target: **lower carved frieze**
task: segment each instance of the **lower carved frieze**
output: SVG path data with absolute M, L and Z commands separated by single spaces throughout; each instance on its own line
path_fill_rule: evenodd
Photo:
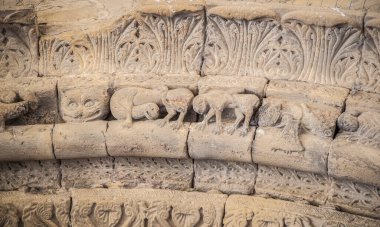
M 237 193 L 240 194 L 252 194 L 254 191 L 255 182 L 257 174 L 257 164 L 238 162 L 229 162 L 213 160 L 194 160 L 194 189 L 202 191 L 218 190 L 224 193 L 231 194 Z
M 349 226 L 361 226 L 372 227 L 379 226 L 380 221 L 353 215 L 324 208 L 291 202 L 257 197 L 251 197 L 235 195 L 231 195 L 226 202 L 226 213 L 223 222 L 225 227 L 246 226 L 252 227 L 257 226 L 268 226 L 288 227 L 292 226 L 303 227 L 323 227 L 332 226 L 336 227 Z
M 120 190 L 102 189 L 94 190 L 76 190 L 72 191 L 72 203 L 71 218 L 73 227 L 98 226 L 179 226 L 183 227 L 200 226 L 221 226 L 224 210 L 224 204 L 227 196 L 219 194 L 210 194 L 194 192 L 184 192 L 164 190 L 142 189 Z
M 46 226 L 55 227 L 68 227 L 70 222 L 69 214 L 70 212 L 70 195 L 66 193 L 45 195 L 29 194 L 21 192 L 2 192 L 0 195 L 0 226 L 15 227 L 21 226 L 26 227 Z

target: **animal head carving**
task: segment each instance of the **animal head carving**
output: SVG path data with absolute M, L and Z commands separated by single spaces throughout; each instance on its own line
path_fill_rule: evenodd
M 201 94 L 195 97 L 194 96 L 193 103 L 193 107 L 194 111 L 198 113 L 199 114 L 204 114 L 208 111 L 209 107 L 209 106 L 206 99 L 205 95 L 204 95 Z

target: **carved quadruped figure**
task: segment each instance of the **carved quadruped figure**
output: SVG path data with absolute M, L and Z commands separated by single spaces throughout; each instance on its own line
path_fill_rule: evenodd
M 219 134 L 223 131 L 222 120 L 222 113 L 224 109 L 229 108 L 234 109 L 236 117 L 234 124 L 229 128 L 227 129 L 227 133 L 232 134 L 238 127 L 240 123 L 244 120 L 243 127 L 242 125 L 240 135 L 244 136 L 248 133 L 249 129 L 249 124 L 254 112 L 258 109 L 260 103 L 260 99 L 256 95 L 252 94 L 240 94 L 243 92 L 242 89 L 229 89 L 225 91 L 221 90 L 211 90 L 207 91 L 203 94 L 196 96 L 193 101 L 193 107 L 195 111 L 199 114 L 206 114 L 204 120 L 197 125 L 197 129 L 203 130 L 207 126 L 210 119 L 214 116 L 216 117 L 216 125 L 213 131 L 215 134 Z
M 38 100 L 37 96 L 33 93 L 29 91 L 20 91 L 16 92 L 12 90 L 7 90 L 3 91 L 0 91 L 0 132 L 5 131 L 5 121 L 16 118 L 21 116 L 25 114 L 31 110 L 36 110 L 38 106 Z
M 278 150 L 282 150 L 287 152 L 296 151 L 300 152 L 304 150 L 304 149 L 299 138 L 299 132 L 301 121 L 303 115 L 301 107 L 297 105 L 283 105 L 282 103 L 273 101 L 266 103 L 259 109 L 259 118 L 258 125 L 264 127 L 274 127 L 282 129 L 281 136 L 285 141 L 274 141 L 273 148 L 271 149 Z
M 192 101 L 194 96 L 192 92 L 185 88 L 178 88 L 170 90 L 165 86 L 151 88 L 153 89 L 138 87 L 131 87 L 123 88 L 115 92 L 111 99 L 111 111 L 117 119 L 125 119 L 124 125 L 127 127 L 131 127 L 133 119 L 141 119 L 145 117 L 150 120 L 156 120 L 159 116 L 159 107 L 165 107 L 167 114 L 163 119 L 160 119 L 159 124 L 162 127 L 167 124 L 179 112 L 179 116 L 174 128 L 177 129 L 181 127 L 185 116 Z

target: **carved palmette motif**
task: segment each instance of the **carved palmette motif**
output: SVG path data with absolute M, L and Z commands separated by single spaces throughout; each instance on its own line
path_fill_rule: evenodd
M 200 67 L 202 58 L 201 54 L 203 47 L 203 30 L 204 18 L 201 9 L 196 9 L 171 15 L 160 14 L 159 12 L 151 13 L 145 13 L 142 8 L 138 13 L 124 17 L 115 23 L 114 27 L 97 32 L 85 34 L 79 37 L 46 37 L 40 40 L 40 51 L 41 55 L 40 66 L 42 70 L 42 74 L 53 74 L 57 75 L 74 74 L 86 74 L 94 72 L 100 72 L 111 73 L 115 72 L 138 73 L 154 73 L 158 74 L 173 73 L 182 73 L 199 74 Z
M 214 221 L 216 217 L 215 209 L 212 206 L 204 207 L 193 206 L 192 204 L 180 205 L 182 204 L 171 204 L 165 201 L 155 201 L 149 202 L 138 200 L 128 200 L 122 203 L 117 203 L 103 202 L 74 205 L 72 212 L 72 216 L 73 224 L 77 226 L 105 226 L 112 227 L 116 226 L 125 227 L 156 226 L 170 227 L 175 226 L 187 227 L 196 226 L 215 226 Z
M 323 26 L 305 23 L 301 20 L 293 19 L 293 14 L 283 16 L 281 23 L 269 16 L 249 20 L 237 19 L 228 19 L 211 13 L 208 17 L 207 34 L 205 49 L 205 61 L 203 66 L 204 74 L 209 75 L 243 75 L 265 77 L 272 79 L 283 79 L 303 81 L 324 84 L 333 84 L 351 87 L 357 76 L 360 55 L 361 31 L 347 24 L 336 26 Z
M 12 25 L 2 24 L 0 27 L 0 78 L 7 77 L 14 77 L 12 78 L 31 76 L 37 75 L 37 68 L 38 64 L 35 64 L 38 62 L 37 57 L 37 37 L 35 28 L 33 26 L 19 25 L 14 24 Z
M 56 226 L 68 226 L 69 222 L 69 217 L 68 213 L 70 208 L 70 203 L 68 200 L 66 203 L 60 204 L 53 204 L 52 202 L 40 203 L 34 203 L 30 204 L 24 208 L 22 217 L 22 221 L 26 227 L 47 226 L 55 227 Z
M 17 227 L 19 222 L 18 214 L 17 210 L 14 206 L 9 204 L 4 204 L 6 205 L 0 205 L 0 226 L 9 227 Z

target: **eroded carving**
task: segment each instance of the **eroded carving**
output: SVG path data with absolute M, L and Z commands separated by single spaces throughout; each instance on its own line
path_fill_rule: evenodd
M 179 88 L 170 90 L 165 86 L 162 87 L 150 89 L 137 87 L 130 87 L 121 89 L 115 92 L 111 99 L 111 111 L 117 119 L 125 119 L 124 125 L 127 127 L 131 127 L 132 123 L 132 119 L 137 119 L 145 117 L 150 120 L 158 119 L 159 113 L 159 107 L 165 107 L 167 114 L 164 119 L 160 120 L 159 125 L 163 126 L 169 122 L 178 112 L 179 116 L 173 128 L 178 129 L 182 127 L 184 118 L 190 106 L 194 96 L 190 90 L 183 88 Z
M 27 113 L 31 110 L 36 110 L 38 107 L 39 100 L 33 92 L 19 90 L 21 91 L 6 90 L 2 90 L 0 93 L 0 132 L 3 132 L 5 129 L 5 125 L 6 121 L 17 118 Z
M 9 227 L 15 227 L 19 226 L 19 221 L 17 209 L 13 205 L 9 204 L 1 204 L 0 207 L 0 226 Z
M 222 113 L 224 109 L 230 108 L 234 109 L 235 114 L 236 118 L 234 123 L 231 127 L 226 130 L 228 134 L 233 134 L 238 127 L 240 123 L 244 120 L 240 133 L 242 136 L 246 136 L 249 130 L 249 125 L 254 112 L 258 109 L 260 102 L 259 98 L 255 95 L 251 94 L 240 94 L 242 93 L 241 89 L 237 90 L 232 89 L 227 91 L 219 90 L 210 90 L 195 97 L 193 101 L 193 107 L 195 111 L 199 114 L 205 114 L 204 120 L 197 125 L 199 130 L 203 130 L 208 124 L 211 118 L 215 116 L 216 120 L 215 128 L 213 129 L 213 133 L 218 134 L 222 133 L 223 129 L 222 120 Z

